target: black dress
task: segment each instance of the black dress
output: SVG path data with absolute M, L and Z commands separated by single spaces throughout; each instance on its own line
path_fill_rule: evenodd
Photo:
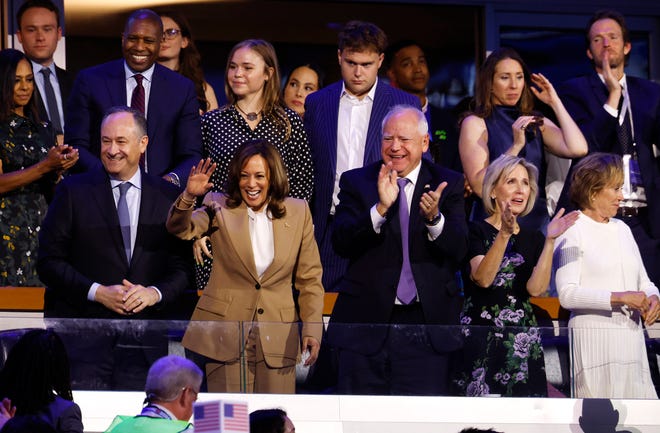
M 44 286 L 37 276 L 36 265 L 36 256 L 38 248 L 38 233 L 47 209 L 47 197 L 54 184 L 55 175 L 48 175 L 39 180 L 0 195 L 0 286 Z M 8 173 L 29 167 L 46 158 L 49 149 L 55 143 L 52 130 L 45 125 L 12 113 L 4 124 L 0 125 L 0 158 L 3 173 Z
M 465 298 L 461 321 L 465 338 L 462 367 L 456 382 L 461 394 L 468 396 L 481 396 L 491 394 L 506 396 L 547 397 L 547 387 L 540 333 L 533 312 L 526 286 L 543 248 L 544 238 L 540 232 L 521 229 L 519 233 L 511 236 L 498 272 L 492 285 L 488 288 L 477 287 L 468 277 L 465 282 Z M 486 254 L 498 233 L 497 229 L 485 221 L 470 222 L 469 258 Z

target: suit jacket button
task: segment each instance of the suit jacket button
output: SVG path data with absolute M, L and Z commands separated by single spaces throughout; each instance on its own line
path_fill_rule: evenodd
M 255 285 L 255 289 L 258 290 L 261 288 L 260 284 L 258 283 Z
M 259 313 L 260 315 L 264 313 L 264 312 L 263 308 L 259 308 L 257 311 L 258 315 Z

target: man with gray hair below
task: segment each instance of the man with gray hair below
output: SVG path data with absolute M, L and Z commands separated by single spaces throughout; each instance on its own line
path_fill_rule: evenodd
M 145 405 L 140 414 L 136 416 L 126 416 L 118 415 L 105 433 L 175 433 L 184 432 L 189 433 L 193 431 L 193 426 L 188 422 L 193 413 L 193 407 L 202 384 L 203 374 L 197 365 L 185 358 L 173 354 L 159 359 L 149 369 L 145 386 Z

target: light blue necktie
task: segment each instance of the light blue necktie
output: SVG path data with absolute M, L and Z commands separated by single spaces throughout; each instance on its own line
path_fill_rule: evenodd
M 130 215 L 126 197 L 126 193 L 131 186 L 131 182 L 124 182 L 118 185 L 120 193 L 119 199 L 117 205 L 117 209 L 124 247 L 128 263 L 131 261 L 131 230 Z

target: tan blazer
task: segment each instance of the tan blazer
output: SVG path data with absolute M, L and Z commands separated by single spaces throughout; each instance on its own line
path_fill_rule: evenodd
M 294 365 L 300 352 L 298 321 L 302 320 L 302 335 L 314 337 L 321 342 L 323 300 L 324 292 L 321 281 L 322 271 L 318 249 L 314 236 L 310 210 L 305 201 L 291 198 L 285 199 L 286 215 L 273 221 L 274 253 L 273 261 L 260 280 L 257 274 L 250 238 L 248 214 L 245 203 L 234 209 L 227 208 L 224 193 L 208 193 L 201 208 L 194 211 L 185 209 L 178 198 L 172 207 L 167 223 L 168 230 L 183 240 L 201 236 L 210 231 L 213 254 L 213 264 L 209 281 L 196 307 L 183 339 L 183 345 L 190 350 L 219 361 L 228 362 L 237 360 L 253 322 L 258 323 L 260 339 L 268 367 L 279 368 Z M 296 311 L 292 292 L 292 282 L 299 291 L 300 317 Z

